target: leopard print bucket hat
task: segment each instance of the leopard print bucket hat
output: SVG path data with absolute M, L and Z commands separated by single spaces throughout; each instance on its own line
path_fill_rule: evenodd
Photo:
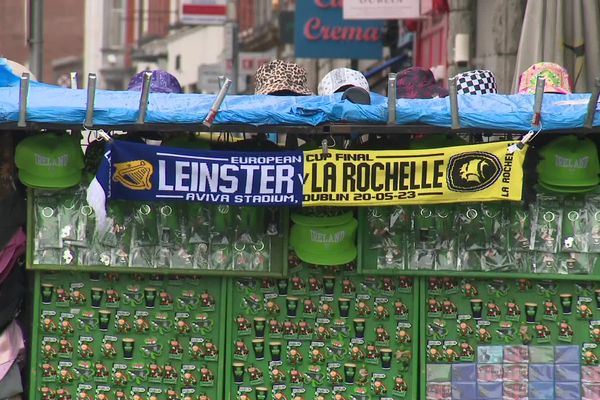
M 255 75 L 256 83 L 255 94 L 274 94 L 277 92 L 291 92 L 298 95 L 313 95 L 307 84 L 307 78 L 305 69 L 294 63 L 290 63 L 280 60 L 273 60 L 268 63 L 263 65 L 258 68 Z

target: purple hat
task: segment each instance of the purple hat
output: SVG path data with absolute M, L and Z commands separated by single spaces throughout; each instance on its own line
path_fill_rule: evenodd
M 424 99 L 448 96 L 448 91 L 440 85 L 436 83 L 434 76 L 431 70 L 419 67 L 411 67 L 402 71 L 397 74 L 397 98 L 418 99 Z
M 169 73 L 163 70 L 153 70 L 150 88 L 150 91 L 154 93 L 182 93 L 183 91 L 177 79 Z M 145 71 L 142 71 L 132 77 L 128 85 L 128 91 L 142 91 Z

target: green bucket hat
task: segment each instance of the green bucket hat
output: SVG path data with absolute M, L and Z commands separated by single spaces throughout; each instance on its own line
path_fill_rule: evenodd
M 466 145 L 467 143 L 466 141 L 454 134 L 450 135 L 442 134 L 430 134 L 420 139 L 414 140 L 409 144 L 409 150 L 422 150 L 427 149 L 448 147 Z
M 17 146 L 15 152 L 15 164 L 19 170 L 18 175 L 21 182 L 28 187 L 46 189 L 60 189 L 75 186 L 81 181 L 84 164 L 84 159 L 81 146 L 75 138 L 68 136 L 58 136 L 51 133 L 29 137 L 21 141 Z
M 565 192 L 583 192 L 593 190 L 600 182 L 600 163 L 596 146 L 593 141 L 585 138 L 579 138 L 573 135 L 569 135 L 555 139 L 540 150 L 540 161 L 537 167 L 538 176 L 540 185 L 554 191 Z
M 324 217 L 305 216 L 297 214 L 292 214 L 293 225 L 290 234 L 290 243 L 301 260 L 308 263 L 318 265 L 339 265 L 348 263 L 354 260 L 357 254 L 356 241 L 357 221 L 352 217 L 352 213 L 346 213 L 340 216 L 330 217 Z M 323 220 L 329 221 L 327 225 L 323 225 Z

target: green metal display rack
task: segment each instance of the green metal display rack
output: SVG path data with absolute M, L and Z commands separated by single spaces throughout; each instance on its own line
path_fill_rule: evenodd
M 530 399 L 597 398 L 600 388 L 595 383 L 600 375 L 597 344 L 600 340 L 600 322 L 596 319 L 600 309 L 600 286 L 590 281 L 565 281 L 493 278 L 479 279 L 448 277 L 420 278 L 420 360 L 421 366 L 420 381 L 421 399 L 468 398 L 491 399 L 495 398 Z
M 97 274 L 63 272 L 53 273 L 35 271 L 29 400 L 54 399 L 58 400 L 79 399 L 222 399 L 224 380 L 223 372 L 225 350 L 226 298 L 226 280 L 211 277 L 187 278 L 181 276 Z
M 305 399 L 402 399 L 417 399 L 417 313 L 418 285 L 412 278 L 394 277 L 363 277 L 347 270 L 333 270 L 325 268 L 300 266 L 291 269 L 288 279 L 273 279 L 233 278 L 229 280 L 227 351 L 225 371 L 227 400 L 246 399 L 290 399 L 299 394 Z

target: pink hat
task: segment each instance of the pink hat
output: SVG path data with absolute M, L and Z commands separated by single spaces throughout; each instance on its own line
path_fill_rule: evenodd
M 548 93 L 571 94 L 571 90 L 570 79 L 567 70 L 563 67 L 557 64 L 548 62 L 541 62 L 532 65 L 520 75 L 518 93 L 521 94 L 534 94 L 538 75 L 546 79 L 544 92 Z
M 13 364 L 19 357 L 24 350 L 24 343 L 22 330 L 16 321 L 13 321 L 2 333 L 0 336 L 0 381 L 7 374 Z

